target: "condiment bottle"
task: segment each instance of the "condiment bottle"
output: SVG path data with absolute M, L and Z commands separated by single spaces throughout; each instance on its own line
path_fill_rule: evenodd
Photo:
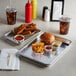
M 44 6 L 43 8 L 42 17 L 43 21 L 44 20 L 45 10 L 49 8 L 46 6 Z
M 49 9 L 47 9 L 45 10 L 44 21 L 49 22 L 50 20 L 50 13 Z
M 33 0 L 31 1 L 32 7 L 32 19 L 36 19 L 37 17 L 37 0 Z
M 28 2 L 25 6 L 25 21 L 26 23 L 30 23 L 32 20 L 32 6 L 30 2 L 29 4 L 29 0 L 28 1 Z

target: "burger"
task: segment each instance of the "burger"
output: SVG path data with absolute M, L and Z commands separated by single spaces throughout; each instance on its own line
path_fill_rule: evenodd
M 50 45 L 54 43 L 55 41 L 55 37 L 52 33 L 48 32 L 43 33 L 40 37 L 42 43 L 43 41 L 45 45 Z

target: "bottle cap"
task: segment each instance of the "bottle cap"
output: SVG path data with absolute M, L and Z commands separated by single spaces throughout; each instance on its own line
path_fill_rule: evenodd
M 37 3 L 37 0 L 32 0 L 33 3 Z
M 26 7 L 28 7 L 32 6 L 30 2 L 29 4 L 29 0 L 28 0 L 28 4 L 27 2 Z

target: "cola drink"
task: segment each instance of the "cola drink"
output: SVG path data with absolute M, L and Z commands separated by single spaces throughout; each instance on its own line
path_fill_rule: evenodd
M 6 11 L 7 20 L 7 24 L 12 25 L 16 23 L 16 16 L 17 10 L 14 8 L 7 8 Z
M 68 17 L 61 17 L 60 20 L 60 34 L 66 35 L 67 33 L 68 35 L 70 23 L 70 18 Z

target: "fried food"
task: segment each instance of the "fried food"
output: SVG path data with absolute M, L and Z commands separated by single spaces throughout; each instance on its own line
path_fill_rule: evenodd
M 21 24 L 19 27 L 15 28 L 13 32 L 16 34 L 20 34 L 25 35 L 30 34 L 35 31 L 37 30 L 36 24 L 32 24 L 34 23 L 28 25 L 24 24 Z
M 37 29 L 36 24 L 32 24 L 34 23 L 27 25 L 26 28 L 27 28 L 26 31 L 36 31 Z
M 44 43 L 40 42 L 38 43 L 36 43 L 32 44 L 32 50 L 37 53 L 44 53 L 45 49 L 44 51 Z
M 26 29 L 26 25 L 25 24 L 21 24 L 20 26 L 14 29 L 14 33 L 17 34 L 21 34 L 19 33 L 23 32 L 24 29 Z
M 31 34 L 31 31 L 25 31 L 27 30 L 24 31 L 20 34 L 24 35 Z
M 27 28 L 26 31 L 36 31 L 38 29 L 35 27 L 30 27 L 32 28 Z
M 28 25 L 27 28 L 36 27 L 36 24 L 32 23 Z

